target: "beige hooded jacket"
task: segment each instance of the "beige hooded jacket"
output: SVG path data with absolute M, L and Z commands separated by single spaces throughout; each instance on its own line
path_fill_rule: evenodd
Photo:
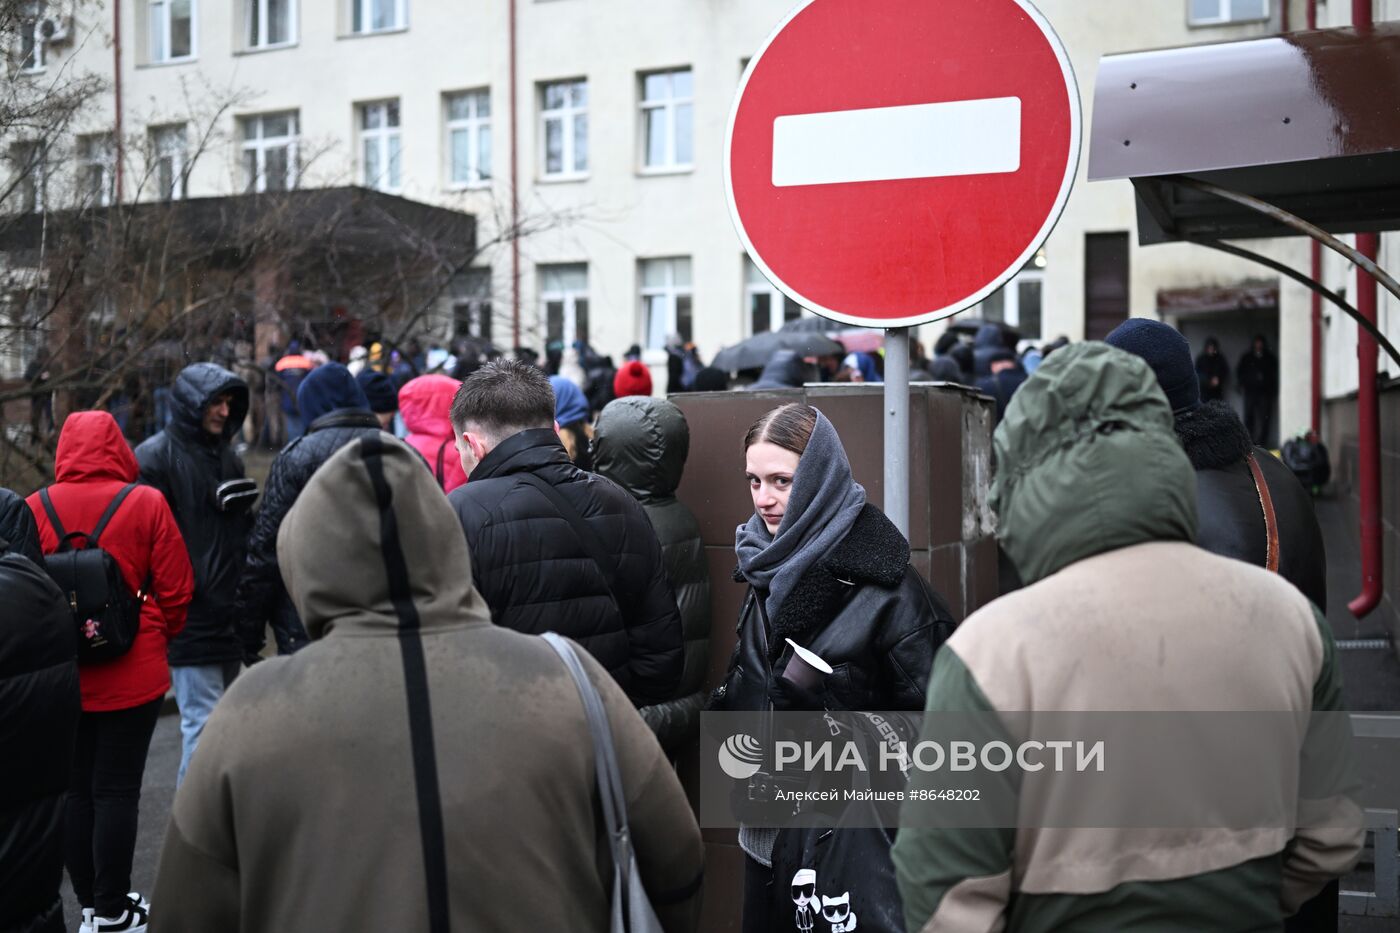
M 543 640 L 495 627 L 471 579 L 471 564 L 457 518 L 415 452 L 382 434 L 348 445 L 319 469 L 279 529 L 278 550 L 284 582 L 314 642 L 299 653 L 260 664 L 235 682 L 209 720 L 189 772 L 176 798 L 153 897 L 152 933 L 345 930 L 444 931 L 607 930 L 607 861 L 600 858 L 598 806 L 591 741 L 577 690 L 561 661 Z M 699 832 L 678 781 L 649 730 L 603 669 L 579 651 L 610 716 L 641 874 L 668 931 L 694 929 L 704 855 Z

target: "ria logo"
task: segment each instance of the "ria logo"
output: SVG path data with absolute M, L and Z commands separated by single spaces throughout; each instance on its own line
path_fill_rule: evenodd
M 763 759 L 762 747 L 756 738 L 743 733 L 737 733 L 729 737 L 718 750 L 719 765 L 724 773 L 735 780 L 748 780 L 760 770 Z

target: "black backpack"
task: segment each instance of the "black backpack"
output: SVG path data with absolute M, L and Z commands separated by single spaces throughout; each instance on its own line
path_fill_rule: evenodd
M 112 660 L 126 653 L 133 644 L 139 628 L 142 599 L 131 594 L 115 557 L 98 546 L 99 537 L 117 510 L 136 484 L 132 483 L 123 487 L 109 504 L 91 533 L 81 531 L 67 532 L 59 519 L 46 489 L 40 491 L 40 499 L 59 542 L 57 552 L 45 556 L 46 570 L 67 599 L 78 634 L 78 662 L 85 664 Z M 75 548 L 72 540 L 79 537 L 86 539 L 85 547 Z

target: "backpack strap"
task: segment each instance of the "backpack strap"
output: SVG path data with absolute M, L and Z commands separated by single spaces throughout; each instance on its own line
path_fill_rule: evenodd
M 40 499 L 56 537 L 61 544 L 67 536 L 67 532 L 57 514 L 49 495 L 48 488 L 40 489 Z
M 445 475 L 444 468 L 445 448 L 451 440 L 445 440 L 439 448 L 436 457 L 436 463 L 435 476 L 440 486 L 445 488 Z
M 560 516 L 568 522 L 585 553 L 597 565 L 610 595 L 621 612 L 621 603 L 617 597 L 615 583 L 615 565 L 601 541 L 570 503 L 558 490 L 534 473 L 525 472 L 520 474 L 521 480 L 539 490 L 555 507 Z
M 91 533 L 87 536 L 89 547 L 97 547 L 99 537 L 119 507 L 132 490 L 136 487 L 137 483 L 129 483 L 121 489 L 109 504 Z
M 1246 458 L 1255 486 L 1265 521 L 1266 535 L 1266 569 L 1272 572 L 1278 572 L 1280 559 L 1279 550 L 1279 535 L 1275 510 L 1267 482 L 1260 467 L 1252 452 Z

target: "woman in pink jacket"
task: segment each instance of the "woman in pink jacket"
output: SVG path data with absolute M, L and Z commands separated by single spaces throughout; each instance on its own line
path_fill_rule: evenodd
M 459 381 L 444 375 L 432 374 L 415 378 L 406 383 L 399 392 L 399 412 L 409 433 L 405 440 L 423 456 L 439 485 L 447 493 L 468 481 L 455 446 L 455 439 L 449 415 L 453 399 L 460 385 Z

